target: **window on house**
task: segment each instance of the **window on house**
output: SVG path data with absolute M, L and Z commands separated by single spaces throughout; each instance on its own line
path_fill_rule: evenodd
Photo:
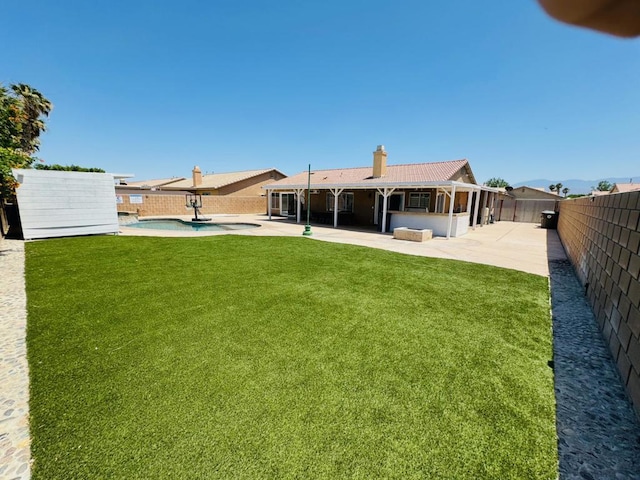
M 352 213 L 354 206 L 354 193 L 341 193 L 338 198 L 338 212 L 348 212 Z M 334 211 L 334 195 L 331 193 L 327 193 L 326 202 L 326 207 L 327 211 Z
M 272 192 L 271 195 L 271 208 L 274 209 L 279 209 L 279 203 L 280 197 L 279 193 Z
M 428 210 L 430 202 L 430 192 L 412 192 L 409 196 L 409 208 L 419 208 L 423 209 Z
M 438 213 L 444 213 L 445 195 L 444 193 L 438 193 L 436 199 L 436 205 L 435 212 Z

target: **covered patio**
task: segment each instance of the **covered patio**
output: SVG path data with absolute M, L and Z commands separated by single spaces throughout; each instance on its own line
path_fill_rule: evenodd
M 462 236 L 472 229 L 492 222 L 498 189 L 477 185 L 467 160 L 387 166 L 385 148 L 380 145 L 375 152 L 373 169 L 369 167 L 311 171 L 304 172 L 261 187 L 266 190 L 269 220 L 275 215 L 295 218 L 297 223 L 305 221 L 308 207 L 311 221 L 322 224 L 330 224 L 335 228 L 352 225 L 377 228 L 382 233 L 401 227 L 432 230 L 434 235 L 448 238 Z M 306 205 L 308 197 L 310 206 Z

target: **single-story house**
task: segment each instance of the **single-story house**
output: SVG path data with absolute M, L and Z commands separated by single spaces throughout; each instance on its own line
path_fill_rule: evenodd
M 154 215 L 184 215 L 190 211 L 185 198 L 186 194 L 202 194 L 202 212 L 208 214 L 231 214 L 262 213 L 266 212 L 266 198 L 262 186 L 285 177 L 283 173 L 274 168 L 235 172 L 203 174 L 199 167 L 194 166 L 191 178 L 177 177 L 163 179 L 129 182 L 125 185 L 116 185 L 116 192 L 119 212 L 134 212 L 141 216 Z
M 195 166 L 192 171 L 191 179 L 183 177 L 177 177 L 166 179 L 150 180 L 135 182 L 127 182 L 126 189 L 133 188 L 161 191 L 184 191 L 204 195 L 217 195 L 260 196 L 265 195 L 261 187 L 266 184 L 286 177 L 286 175 L 274 168 L 245 171 L 203 174 L 199 167 Z
M 623 193 L 640 190 L 640 183 L 615 183 L 610 191 L 610 193 Z
M 184 190 L 203 195 L 227 195 L 250 196 L 262 196 L 264 193 L 261 187 L 266 184 L 286 177 L 286 175 L 274 168 L 267 169 L 222 173 L 203 174 L 198 166 L 195 166 L 192 172 L 192 180 L 185 179 L 170 183 L 160 188 L 167 191 L 174 190 Z
M 441 162 L 397 165 L 387 165 L 387 153 L 381 144 L 373 154 L 373 165 L 369 167 L 308 171 L 267 184 L 261 187 L 267 191 L 269 219 L 272 215 L 293 216 L 300 222 L 308 190 L 310 199 L 310 218 L 315 222 L 333 224 L 335 229 L 340 225 L 376 226 L 382 233 L 400 227 L 420 229 L 431 229 L 436 236 L 455 237 L 466 234 L 469 227 L 488 222 L 489 215 L 484 214 L 493 209 L 497 189 L 478 185 L 467 159 Z M 480 212 L 482 219 L 478 222 Z
M 180 181 L 187 179 L 184 177 L 170 177 L 172 178 L 137 181 L 134 182 L 128 181 L 125 183 L 121 183 L 117 186 L 124 188 L 137 189 L 156 190 L 171 184 Z

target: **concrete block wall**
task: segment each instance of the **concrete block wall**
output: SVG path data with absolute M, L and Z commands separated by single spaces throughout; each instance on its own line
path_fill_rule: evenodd
M 595 314 L 599 327 L 616 363 L 622 380 L 639 416 L 640 414 L 640 191 L 560 201 L 558 231 L 560 238 L 581 282 L 585 285 L 585 292 Z
M 129 194 L 118 193 L 123 202 L 117 205 L 118 211 L 129 212 L 135 212 L 142 216 L 181 215 L 191 215 L 194 209 L 185 207 L 186 201 L 184 195 L 137 192 L 132 195 L 142 195 L 142 203 L 131 203 Z M 200 211 L 203 214 L 262 214 L 266 212 L 267 206 L 265 197 L 255 196 L 219 196 L 202 196 L 202 202 L 203 206 Z

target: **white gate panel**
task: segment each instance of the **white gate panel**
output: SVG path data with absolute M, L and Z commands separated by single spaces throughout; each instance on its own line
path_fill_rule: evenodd
M 30 239 L 113 233 L 118 233 L 118 223 L 114 180 L 112 174 L 21 169 L 14 169 L 13 174 L 20 185 L 16 191 L 24 239 Z

